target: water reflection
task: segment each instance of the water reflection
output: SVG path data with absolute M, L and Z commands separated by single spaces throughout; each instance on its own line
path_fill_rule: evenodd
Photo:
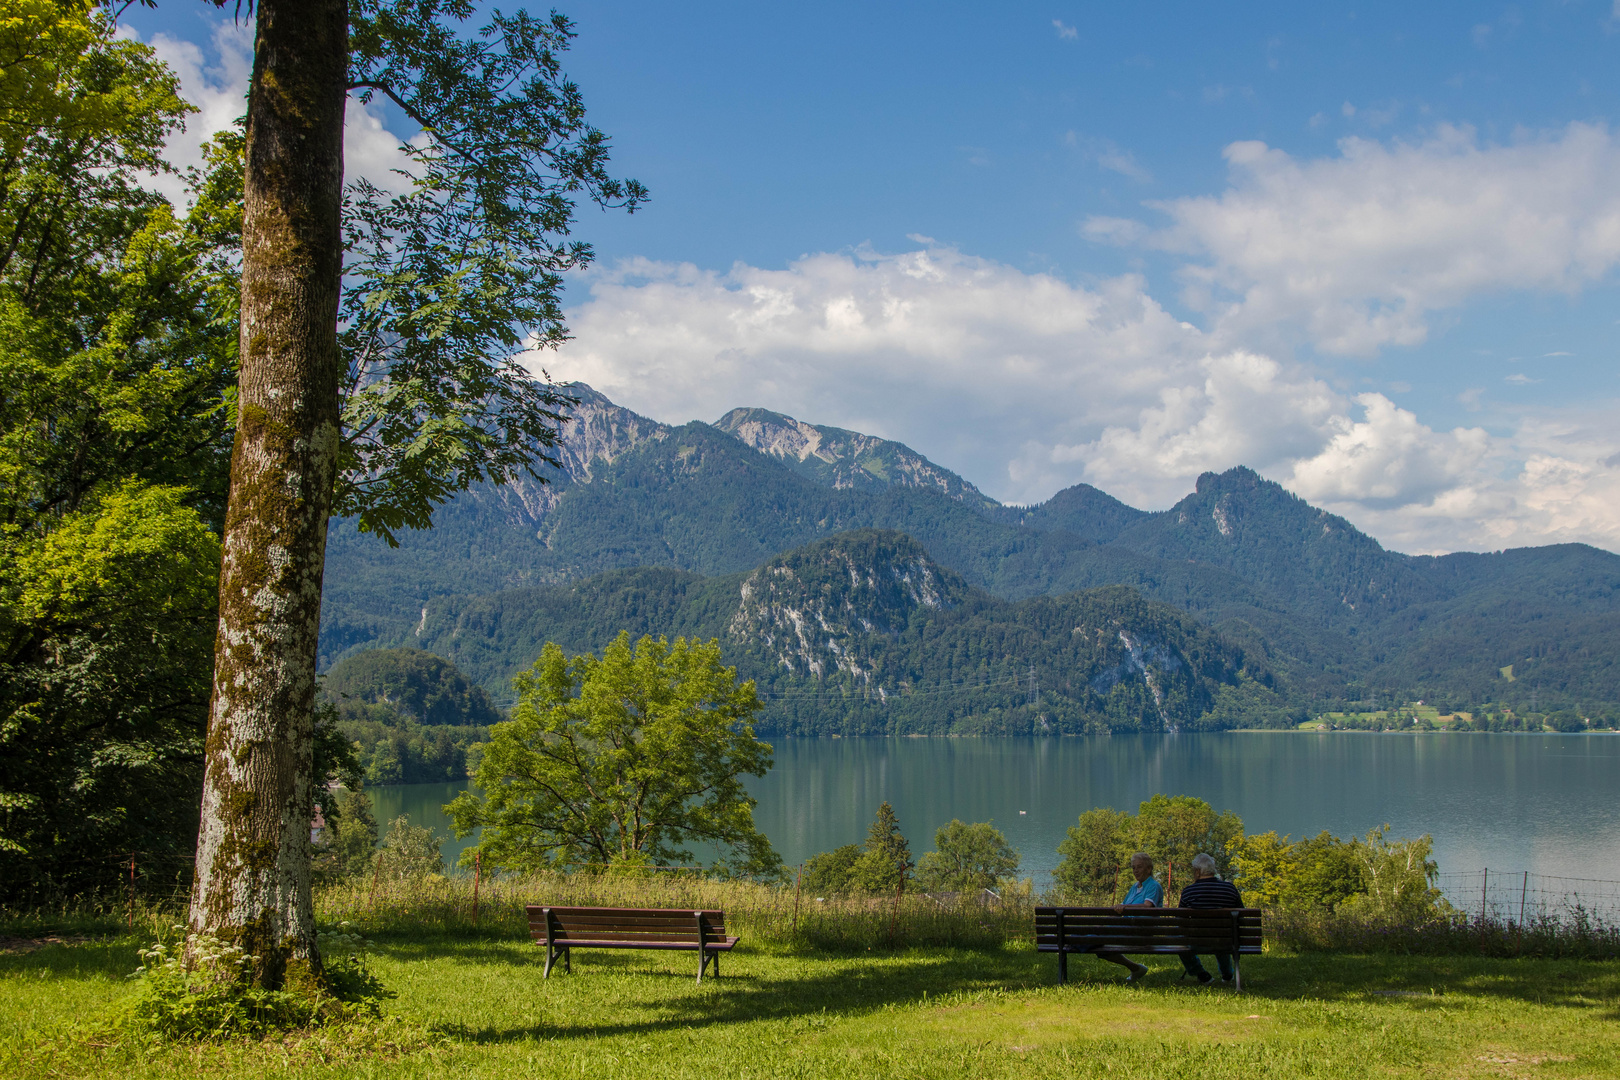
M 1577 877 L 1620 879 L 1620 801 L 1615 798 L 1620 736 L 1233 732 L 1220 734 L 1097 738 L 861 739 L 776 739 L 776 768 L 750 787 L 759 801 L 755 820 L 790 864 L 841 844 L 860 842 L 879 802 L 892 802 L 915 852 L 931 848 L 933 829 L 954 817 L 967 821 L 993 820 L 1024 857 L 1024 870 L 1042 880 L 1057 863 L 1056 846 L 1081 812 L 1099 805 L 1131 810 L 1154 793 L 1195 795 L 1241 816 L 1249 832 L 1273 830 L 1299 837 L 1326 829 L 1345 837 L 1388 822 L 1397 836 L 1432 833 L 1442 870 L 1498 869 Z M 448 836 L 448 822 L 438 807 L 457 793 L 458 785 L 435 784 L 375 789 L 379 823 L 402 811 Z M 471 840 L 446 844 L 447 863 Z

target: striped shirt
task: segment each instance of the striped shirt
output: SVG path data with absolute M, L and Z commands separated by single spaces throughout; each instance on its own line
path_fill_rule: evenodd
M 1243 904 L 1238 890 L 1231 884 L 1213 877 L 1209 877 L 1196 880 L 1182 889 L 1180 896 L 1180 908 L 1209 909 L 1241 908 Z

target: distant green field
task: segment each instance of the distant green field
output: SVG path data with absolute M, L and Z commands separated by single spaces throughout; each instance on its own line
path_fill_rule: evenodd
M 1179 981 L 1179 963 L 1161 958 L 1145 988 L 1128 988 L 1102 963 L 1076 960 L 1070 986 L 1055 986 L 1055 963 L 1026 944 L 980 950 L 918 949 L 842 956 L 746 946 L 724 960 L 724 977 L 695 986 L 693 957 L 650 953 L 580 953 L 572 975 L 542 980 L 539 952 L 524 941 L 432 936 L 412 940 L 396 935 L 375 950 L 375 968 L 399 996 L 388 1006 L 436 1045 L 354 1052 L 323 1040 L 140 1050 L 85 1034 L 128 988 L 125 976 L 137 963 L 133 938 L 0 955 L 0 1077 L 140 1077 L 625 1077 L 637 1080 L 690 1077 L 1074 1077 L 1325 1078 L 1385 1076 L 1604 1077 L 1620 1073 L 1620 966 L 1601 962 L 1264 955 L 1244 964 L 1250 990 L 1242 995 Z

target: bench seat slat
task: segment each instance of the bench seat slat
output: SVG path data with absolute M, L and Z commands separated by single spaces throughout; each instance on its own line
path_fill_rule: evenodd
M 690 929 L 695 926 L 695 919 L 689 915 L 683 919 L 657 920 L 638 919 L 634 920 L 581 919 L 576 917 L 562 916 L 553 918 L 552 924 L 573 927 L 619 927 L 645 930 L 652 932 L 682 928 Z M 531 925 L 541 926 L 545 925 L 545 918 L 531 919 Z M 705 925 L 710 926 L 722 925 L 719 920 L 705 920 Z
M 615 939 L 557 939 L 558 946 L 568 948 L 610 948 L 664 950 L 697 951 L 698 945 L 695 939 L 689 942 L 667 941 L 631 941 Z M 708 951 L 731 951 L 740 939 L 736 937 L 729 937 L 724 939 L 707 941 L 703 947 Z M 543 939 L 536 944 L 544 945 Z

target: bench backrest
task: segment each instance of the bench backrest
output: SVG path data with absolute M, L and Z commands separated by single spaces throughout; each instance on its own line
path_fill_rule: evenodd
M 662 942 L 697 942 L 701 917 L 705 941 L 712 942 L 726 937 L 723 912 L 718 910 L 678 909 L 645 909 L 590 907 L 548 907 L 541 905 L 526 907 L 531 935 L 538 940 L 545 940 L 549 917 L 552 940 L 565 942 L 570 939 L 657 943 Z
M 1102 945 L 1126 950 L 1134 945 L 1144 952 L 1165 948 L 1181 948 L 1204 953 L 1237 951 L 1248 955 L 1262 952 L 1261 911 L 1256 909 L 1133 908 L 1118 914 L 1110 907 L 1037 907 L 1035 911 L 1037 947 L 1043 951 L 1056 951 L 1061 938 L 1064 949 L 1082 952 Z

